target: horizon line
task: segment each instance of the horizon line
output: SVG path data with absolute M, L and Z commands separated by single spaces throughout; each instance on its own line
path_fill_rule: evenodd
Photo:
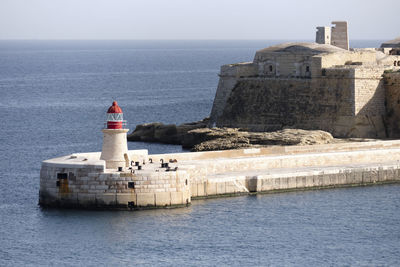
M 176 38 L 178 39 L 155 39 L 151 38 L 147 39 L 95 39 L 63 39 L 59 38 L 49 39 L 28 39 L 30 38 L 25 39 L 21 38 L 9 39 L 4 39 L 0 38 L 0 41 L 300 41 L 298 42 L 305 41 L 309 42 L 313 39 L 298 39 L 280 38 L 260 39 L 256 38 L 252 39 L 211 39 L 213 38 L 207 39 L 208 38 L 202 39 L 182 39 Z M 356 39 L 348 40 L 351 42 L 352 40 L 361 41 L 380 41 L 384 39 L 379 38 L 375 39 L 367 38 L 359 38 L 361 39 Z M 390 40 L 389 39 L 384 40 Z

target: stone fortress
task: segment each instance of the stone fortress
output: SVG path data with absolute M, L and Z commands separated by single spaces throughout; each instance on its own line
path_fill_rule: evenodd
M 399 137 L 398 120 L 400 113 L 398 106 L 400 83 L 400 38 L 382 44 L 381 48 L 350 49 L 346 22 L 336 21 L 333 27 L 317 27 L 316 43 L 286 43 L 272 46 L 256 52 L 253 62 L 249 62 L 225 65 L 221 67 L 220 78 L 210 117 L 210 126 L 243 128 L 252 131 L 272 131 L 284 128 L 297 128 L 309 130 L 322 130 L 330 132 L 334 137 L 351 137 L 374 138 Z
M 259 148 L 201 152 L 149 155 L 147 150 L 128 150 L 125 123 L 122 110 L 115 101 L 107 112 L 107 122 L 103 132 L 103 146 L 101 152 L 77 153 L 43 161 L 40 173 L 39 204 L 44 207 L 79 208 L 88 209 L 122 209 L 129 210 L 188 206 L 194 199 L 247 194 L 379 184 L 400 182 L 400 141 L 379 141 L 297 146 L 272 146 Z M 400 72 L 399 39 L 387 42 L 377 49 L 349 49 L 346 22 L 334 22 L 335 27 L 318 27 L 316 43 L 297 43 L 281 44 L 257 51 L 253 62 L 227 65 L 221 67 L 220 79 L 210 119 L 212 125 L 240 127 L 258 131 L 266 131 L 288 127 L 327 130 L 337 136 L 378 137 L 393 137 L 399 134 L 398 122 L 400 118 Z

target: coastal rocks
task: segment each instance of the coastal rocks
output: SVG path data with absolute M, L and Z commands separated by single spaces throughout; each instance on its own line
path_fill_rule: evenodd
M 135 141 L 156 142 L 172 144 L 181 144 L 184 148 L 188 148 L 194 151 L 207 151 L 257 147 L 272 145 L 301 145 L 324 144 L 332 142 L 334 139 L 330 133 L 318 130 L 285 129 L 272 132 L 249 132 L 236 128 L 207 128 L 208 118 L 198 122 L 179 125 L 165 125 L 161 123 L 153 123 L 138 125 L 134 131 L 128 135 L 128 141 Z
M 258 147 L 272 145 L 301 145 L 324 144 L 332 142 L 334 139 L 330 133 L 318 130 L 311 131 L 298 129 L 288 129 L 272 132 L 248 132 L 233 128 L 205 128 L 190 131 L 184 137 L 182 144 L 185 147 L 192 148 L 193 151 L 204 151 L 223 150 L 250 147 Z
M 183 139 L 187 132 L 194 129 L 203 128 L 207 127 L 208 121 L 208 117 L 200 121 L 191 123 L 187 123 L 179 125 L 170 124 L 166 125 L 161 123 L 149 123 L 137 125 L 135 130 L 127 136 L 128 141 L 158 142 L 162 143 L 173 144 L 181 144 Z

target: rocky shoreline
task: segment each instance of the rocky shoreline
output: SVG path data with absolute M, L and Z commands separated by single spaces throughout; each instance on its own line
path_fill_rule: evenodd
M 182 145 L 184 148 L 191 149 L 191 151 L 209 151 L 260 147 L 274 145 L 306 145 L 336 143 L 338 141 L 329 133 L 324 131 L 318 130 L 286 129 L 272 132 L 250 132 L 243 129 L 235 128 L 208 128 L 208 118 L 199 121 L 191 123 L 187 123 L 179 125 L 158 123 L 149 123 L 137 125 L 135 130 L 127 136 L 128 141 L 158 142 L 161 143 Z

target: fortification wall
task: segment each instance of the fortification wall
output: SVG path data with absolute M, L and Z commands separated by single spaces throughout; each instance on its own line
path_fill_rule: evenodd
M 302 77 L 307 78 L 311 77 L 311 69 L 312 55 L 308 54 L 295 53 L 256 53 L 254 61 L 258 66 L 258 76 L 275 77 L 279 77 L 283 78 L 288 77 Z
M 238 79 L 242 77 L 252 77 L 258 75 L 258 71 L 257 66 L 251 62 L 246 62 L 248 63 L 230 64 L 221 66 L 220 73 L 220 77 L 215 97 L 214 98 L 213 104 L 210 116 L 210 120 L 209 127 L 215 126 L 217 118 L 221 115 L 224 108 L 227 100 L 230 95 L 232 90 L 236 84 Z
M 239 80 L 233 89 L 231 94 L 227 101 L 221 116 L 217 118 L 217 126 L 222 127 L 237 127 L 244 128 L 254 131 L 270 131 L 280 129 L 283 127 L 295 127 L 305 129 L 320 129 L 328 131 L 334 134 L 342 135 L 342 132 L 335 129 L 338 120 L 340 125 L 340 117 L 349 117 L 354 116 L 353 91 L 353 84 L 351 79 L 346 79 L 343 77 L 350 77 L 352 70 L 337 70 L 331 69 L 326 71 L 326 77 L 318 79 L 273 79 L 261 78 L 243 79 Z
M 383 116 L 385 113 L 385 95 L 382 76 L 384 72 L 384 68 L 376 66 L 370 67 L 364 67 L 355 68 L 354 76 L 355 80 L 355 115 L 364 115 L 377 116 L 375 115 Z
M 234 77 L 228 76 L 221 76 L 218 85 L 215 97 L 214 98 L 213 104 L 210 116 L 209 127 L 211 127 L 215 126 L 217 119 L 217 118 L 221 116 L 223 111 L 226 104 L 226 102 L 230 95 L 238 80 Z
M 321 76 L 322 69 L 327 68 L 335 67 L 345 65 L 350 65 L 354 63 L 373 64 L 376 60 L 376 53 L 374 50 L 364 49 L 349 52 L 348 51 L 324 54 L 319 55 L 314 57 L 316 62 L 320 68 L 316 68 L 317 71 L 313 77 Z
M 388 136 L 394 138 L 400 138 L 400 72 L 389 73 L 385 74 L 384 83 L 387 114 L 386 117 L 386 125 Z
M 338 137 L 387 138 L 384 120 L 386 112 L 385 105 L 385 91 L 382 79 L 385 66 L 356 65 L 352 65 L 324 68 L 317 76 L 310 79 L 294 78 L 287 79 L 264 76 L 245 78 L 222 77 L 219 86 L 211 115 L 213 125 L 220 127 L 235 127 L 244 128 L 253 131 L 271 131 L 289 127 L 305 129 L 319 129 L 327 131 Z M 348 60 L 371 59 L 371 51 L 362 51 L 355 53 L 351 57 L 347 57 L 348 53 L 343 53 L 344 57 L 340 61 Z M 334 62 L 322 58 L 314 57 L 312 62 L 330 65 L 335 63 L 337 59 L 333 58 Z
M 386 111 L 385 106 L 385 92 L 382 79 L 382 75 L 384 71 L 383 67 L 374 66 L 372 67 L 362 66 L 348 66 L 354 68 L 353 76 L 354 86 L 354 95 L 353 99 L 354 105 L 354 116 L 341 121 L 342 126 L 341 126 L 346 133 L 344 136 L 352 137 L 375 138 L 387 138 L 384 120 Z

